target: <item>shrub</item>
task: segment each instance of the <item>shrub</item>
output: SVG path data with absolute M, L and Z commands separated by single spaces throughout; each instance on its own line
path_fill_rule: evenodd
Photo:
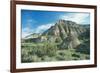
M 79 58 L 81 56 L 77 54 L 72 54 L 73 57 L 75 57 Z

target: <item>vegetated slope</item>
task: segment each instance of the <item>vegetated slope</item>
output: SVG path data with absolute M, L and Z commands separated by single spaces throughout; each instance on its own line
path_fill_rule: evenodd
M 31 58 L 32 56 L 35 60 L 34 61 L 33 59 L 27 62 L 31 62 L 44 61 L 65 60 L 76 60 L 89 59 L 90 49 L 90 25 L 88 25 L 78 24 L 72 21 L 60 20 L 53 26 L 52 26 L 47 30 L 40 35 L 36 34 L 36 33 L 30 36 L 32 37 L 30 38 L 28 38 L 29 36 L 25 39 L 22 39 L 25 41 L 22 41 L 22 47 L 24 47 L 23 49 L 25 50 L 25 45 L 27 50 L 28 51 L 30 47 L 31 51 L 27 52 L 27 53 L 31 52 Z M 25 54 L 25 51 L 23 52 L 22 53 L 24 56 L 21 57 L 24 58 Z M 25 62 L 28 60 L 23 59 L 23 61 L 21 62 Z M 35 55 L 35 59 L 34 57 Z M 34 50 L 36 51 L 33 51 Z

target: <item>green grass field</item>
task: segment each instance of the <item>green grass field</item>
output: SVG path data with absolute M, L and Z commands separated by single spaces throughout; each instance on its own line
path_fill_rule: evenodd
M 65 48 L 67 49 L 59 48 L 58 49 L 57 44 L 53 43 L 45 42 L 43 43 L 22 43 L 21 46 L 21 61 L 22 63 L 35 62 L 41 62 L 56 61 L 63 61 L 78 60 L 85 60 L 90 58 L 89 54 L 78 52 L 77 53 L 76 49 L 72 49 L 72 48 L 69 49 Z

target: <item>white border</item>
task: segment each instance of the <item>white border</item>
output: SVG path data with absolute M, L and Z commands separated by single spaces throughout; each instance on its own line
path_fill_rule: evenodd
M 63 7 L 56 7 L 52 6 L 54 7 L 50 6 L 43 6 L 29 5 L 16 5 L 16 67 L 17 69 L 28 68 L 33 68 L 46 67 L 61 66 L 66 66 L 81 65 L 94 64 L 94 10 L 92 9 L 81 8 L 77 8 Z M 20 41 L 21 37 L 18 36 L 21 36 L 21 9 L 34 10 L 44 10 L 49 11 L 47 10 L 52 11 L 63 11 L 78 12 L 89 12 L 90 14 L 91 19 L 90 20 L 90 32 L 91 30 L 90 35 L 90 49 L 91 47 L 90 52 L 90 60 L 86 60 L 76 61 L 67 61 L 53 62 L 46 62 L 32 63 L 21 63 L 21 46 L 20 48 L 21 44 L 21 39 Z

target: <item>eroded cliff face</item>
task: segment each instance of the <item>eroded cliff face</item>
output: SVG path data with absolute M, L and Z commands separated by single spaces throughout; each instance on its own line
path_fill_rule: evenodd
M 75 48 L 79 45 L 83 43 L 85 40 L 85 39 L 89 40 L 89 34 L 90 36 L 89 30 L 90 32 L 89 28 L 90 30 L 89 25 L 80 25 L 72 21 L 60 20 L 54 25 L 56 26 L 53 26 L 49 29 L 45 31 L 42 35 L 49 36 L 51 37 L 47 37 L 49 40 L 54 41 L 60 43 L 60 47 L 63 48 L 68 48 L 66 49 L 71 48 Z

